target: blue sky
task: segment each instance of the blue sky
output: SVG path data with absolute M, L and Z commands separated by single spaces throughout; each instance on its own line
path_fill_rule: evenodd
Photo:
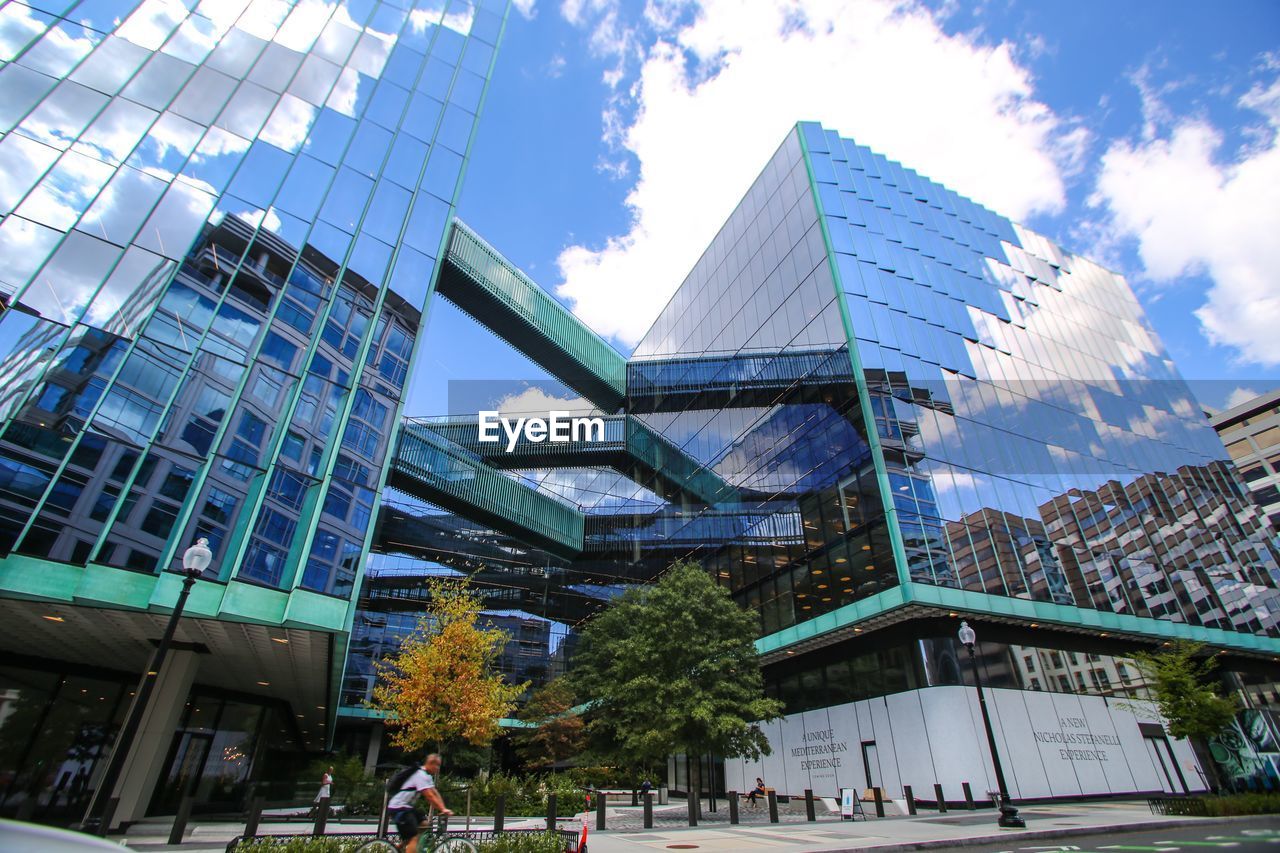
M 815 119 L 1127 275 L 1175 360 L 1203 403 L 1213 406 L 1280 384 L 1280 4 L 1268 0 L 1234 0 L 1230 3 L 1129 1 L 933 3 L 739 0 L 522 0 L 510 16 L 458 209 L 462 218 L 626 353 L 637 340 L 795 120 Z M 426 365 L 451 365 L 446 379 L 539 377 L 536 370 L 437 300 L 424 356 Z M 412 415 L 444 411 L 437 393 L 420 393 L 409 402 Z

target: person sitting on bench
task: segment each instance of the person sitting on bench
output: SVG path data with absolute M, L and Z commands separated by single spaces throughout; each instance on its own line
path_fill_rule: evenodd
M 755 787 L 748 794 L 747 799 L 753 806 L 757 805 L 757 798 L 766 796 L 767 792 L 762 778 L 757 777 Z

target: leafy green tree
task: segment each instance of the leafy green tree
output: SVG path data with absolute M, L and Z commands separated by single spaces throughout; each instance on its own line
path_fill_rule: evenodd
M 765 696 L 754 643 L 757 621 L 730 598 L 696 562 L 675 563 L 657 583 L 632 589 L 587 623 L 581 635 L 571 676 L 578 695 L 592 699 L 588 726 L 598 742 L 610 743 L 612 755 L 624 764 L 653 765 L 674 754 L 756 758 L 770 752 L 768 740 L 757 723 L 778 718 L 783 704 Z M 693 761 L 692 792 L 701 789 L 699 762 Z
M 557 763 L 581 754 L 585 744 L 584 721 L 579 714 L 571 713 L 575 703 L 572 687 L 564 677 L 549 682 L 532 693 L 518 715 L 518 719 L 533 724 L 533 728 L 515 730 L 512 735 L 518 751 L 524 760 L 535 766 Z
M 1166 719 L 1169 734 L 1177 738 L 1185 738 L 1197 745 L 1206 765 L 1218 782 L 1217 768 L 1207 749 L 1208 740 L 1218 735 L 1233 721 L 1237 708 L 1235 701 L 1218 693 L 1214 675 L 1217 665 L 1216 657 L 1203 655 L 1204 644 L 1178 640 L 1156 652 L 1141 652 L 1133 655 L 1133 659 L 1146 680 L 1161 714 Z

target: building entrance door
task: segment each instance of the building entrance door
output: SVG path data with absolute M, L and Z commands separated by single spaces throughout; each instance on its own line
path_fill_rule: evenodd
M 1161 776 L 1162 790 L 1167 793 L 1190 793 L 1166 737 L 1162 735 L 1158 737 L 1150 736 L 1144 736 L 1144 742 L 1151 757 Z

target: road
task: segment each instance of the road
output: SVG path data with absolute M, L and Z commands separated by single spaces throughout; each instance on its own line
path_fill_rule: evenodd
M 1218 824 L 1174 829 L 1102 834 L 1068 838 L 1057 844 L 1047 841 L 1037 846 L 1032 838 L 1026 846 L 1011 844 L 947 848 L 968 853 L 1161 853 L 1177 851 L 1184 853 L 1206 853 L 1214 849 L 1228 850 L 1232 853 L 1280 853 L 1280 815 L 1274 827 L 1264 827 L 1254 823 L 1246 825 Z

